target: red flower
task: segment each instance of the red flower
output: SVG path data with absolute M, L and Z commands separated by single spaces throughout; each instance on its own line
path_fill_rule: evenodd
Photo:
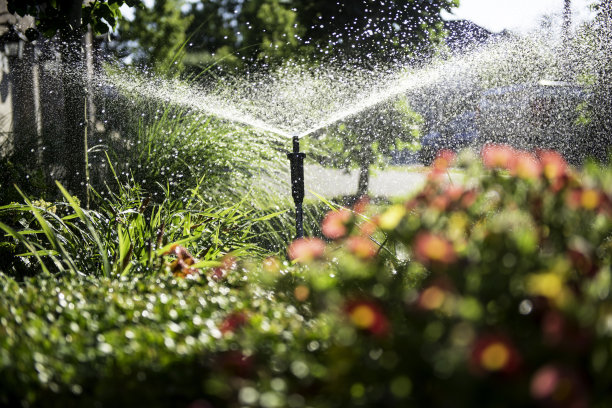
M 447 239 L 429 232 L 420 232 L 415 239 L 414 246 L 415 257 L 418 261 L 424 264 L 436 263 L 437 264 L 450 264 L 456 261 L 456 253 L 451 243 Z
M 231 351 L 222 352 L 217 356 L 218 360 L 217 366 L 226 372 L 230 373 L 243 378 L 250 377 L 253 373 L 255 360 L 253 356 L 248 356 L 237 350 L 229 350 Z
M 530 153 L 522 151 L 518 151 L 516 155 L 513 168 L 511 170 L 513 175 L 515 175 L 523 179 L 537 179 L 540 175 L 542 171 L 542 168 L 540 163 L 534 155 Z
M 385 336 L 389 331 L 389 322 L 382 310 L 378 305 L 372 301 L 366 300 L 356 300 L 348 303 L 345 309 L 350 321 L 358 328 L 369 332 L 376 336 Z
M 588 401 L 588 395 L 583 382 L 578 375 L 568 368 L 554 364 L 550 364 L 542 367 L 533 374 L 531 381 L 530 390 L 533 398 L 546 405 L 552 407 L 585 408 L 589 406 Z
M 321 239 L 315 238 L 301 238 L 293 241 L 288 248 L 288 254 L 290 259 L 297 262 L 306 263 L 310 262 L 315 259 L 321 258 L 324 254 L 326 245 Z
M 345 209 L 336 210 L 328 212 L 322 222 L 322 232 L 327 238 L 334 239 L 338 239 L 346 235 L 348 231 L 346 225 L 350 221 L 351 217 L 351 212 Z
M 375 256 L 377 252 L 377 248 L 370 239 L 364 237 L 358 236 L 354 236 L 348 238 L 346 243 L 349 251 L 359 258 L 366 260 L 371 258 Z
M 238 312 L 233 312 L 226 316 L 219 326 L 219 330 L 224 334 L 230 332 L 235 332 L 239 328 L 245 325 L 248 321 L 246 313 L 240 311 L 236 311 Z
M 515 161 L 515 151 L 512 147 L 505 145 L 487 144 L 482 148 L 481 154 L 484 166 L 488 168 L 513 169 Z
M 478 372 L 498 373 L 511 374 L 517 371 L 520 365 L 521 361 L 519 353 L 509 339 L 504 336 L 498 335 L 485 335 L 476 340 L 472 347 L 470 359 L 471 366 Z

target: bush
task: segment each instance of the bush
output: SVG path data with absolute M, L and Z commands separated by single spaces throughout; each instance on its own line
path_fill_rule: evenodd
M 311 237 L 291 243 L 288 252 L 291 263 L 273 257 L 262 261 L 225 259 L 219 264 L 201 269 L 194 258 L 176 245 L 164 256 L 165 272 L 157 276 L 114 279 L 35 278 L 20 285 L 5 277 L 0 302 L 0 385 L 5 404 L 28 403 L 35 405 L 232 406 L 290 407 L 405 406 L 490 406 L 603 407 L 612 405 L 612 359 L 610 348 L 611 292 L 612 170 L 588 165 L 581 174 L 570 168 L 555 152 L 540 152 L 538 156 L 501 146 L 487 146 L 483 151 L 483 164 L 471 157 L 458 162 L 467 176 L 464 183 L 452 184 L 445 173 L 452 156 L 444 154 L 435 161 L 425 188 L 408 202 L 391 206 L 379 213 L 358 201 L 354 209 L 331 212 L 324 218 L 321 229 L 330 242 Z

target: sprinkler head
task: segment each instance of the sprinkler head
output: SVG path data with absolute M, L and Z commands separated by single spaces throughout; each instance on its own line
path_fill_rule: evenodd
M 296 207 L 296 238 L 303 238 L 303 208 L 302 206 L 305 193 L 304 192 L 304 163 L 305 153 L 300 153 L 299 142 L 299 136 L 294 134 L 292 138 L 293 144 L 293 152 L 286 155 L 290 161 L 291 175 L 292 196 Z

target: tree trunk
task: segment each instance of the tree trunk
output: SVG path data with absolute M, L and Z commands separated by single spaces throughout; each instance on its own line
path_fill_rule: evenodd
M 64 91 L 64 120 L 65 125 L 63 141 L 65 154 L 64 159 L 66 173 L 65 180 L 68 190 L 79 198 L 82 204 L 86 202 L 87 188 L 85 176 L 86 172 L 85 161 L 86 156 L 85 147 L 85 131 L 87 122 L 83 56 L 83 36 L 81 32 L 82 0 L 72 0 L 70 4 L 71 27 L 68 27 L 60 32 L 62 67 L 62 79 Z
M 369 184 L 369 163 L 363 163 L 359 170 L 359 175 L 357 192 L 357 196 L 360 197 L 368 194 Z

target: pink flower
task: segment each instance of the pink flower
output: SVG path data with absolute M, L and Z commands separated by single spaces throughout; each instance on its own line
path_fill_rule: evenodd
M 539 402 L 552 407 L 558 407 L 585 408 L 589 406 L 588 401 L 588 395 L 585 385 L 578 375 L 570 369 L 556 364 L 548 364 L 537 370 L 532 377 L 530 387 L 531 396 Z
M 321 225 L 322 233 L 328 238 L 333 239 L 337 239 L 341 238 L 346 235 L 348 231 L 346 225 L 350 221 L 351 217 L 351 212 L 345 209 L 339 209 L 341 210 L 332 211 L 328 212 L 322 222 L 322 227 Z
M 377 248 L 370 239 L 364 237 L 358 236 L 354 236 L 348 238 L 346 242 L 348 250 L 356 256 L 364 260 L 370 259 L 374 257 L 377 252 Z
M 288 255 L 291 260 L 302 263 L 307 263 L 320 258 L 324 255 L 326 245 L 321 239 L 315 238 L 301 238 L 293 241 L 288 248 Z
M 540 163 L 534 155 L 530 153 L 522 151 L 518 151 L 514 160 L 514 165 L 511 170 L 512 174 L 518 177 L 523 179 L 530 180 L 537 179 L 540 175 L 542 171 L 542 168 Z
M 483 147 L 481 154 L 484 166 L 492 169 L 496 168 L 503 169 L 513 169 L 515 160 L 515 151 L 512 147 L 505 145 L 488 144 Z

